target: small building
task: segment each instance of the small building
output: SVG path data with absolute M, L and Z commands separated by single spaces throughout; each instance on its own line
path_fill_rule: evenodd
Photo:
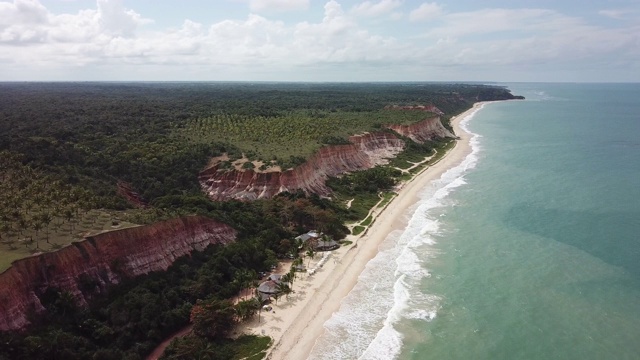
M 310 230 L 310 231 L 304 234 L 300 235 L 295 238 L 295 240 L 300 240 L 303 244 L 308 241 L 311 240 L 315 240 L 320 238 L 321 234 L 319 233 L 315 230 Z
M 340 244 L 333 240 L 320 240 L 316 243 L 315 247 L 315 251 L 329 251 L 337 249 L 340 247 Z
M 277 282 L 272 280 L 268 280 L 263 282 L 258 286 L 258 291 L 262 294 L 267 295 L 271 295 L 275 294 L 279 292 L 279 282 Z
M 261 302 L 262 304 L 267 303 L 271 300 L 271 295 L 259 292 L 258 294 Z
M 281 279 L 283 275 L 279 274 L 270 274 L 268 279 L 260 284 L 257 289 L 260 294 L 260 296 L 263 301 L 273 295 L 279 292 L 279 284 L 281 283 Z

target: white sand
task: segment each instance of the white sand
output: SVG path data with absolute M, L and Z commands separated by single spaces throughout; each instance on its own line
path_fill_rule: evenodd
M 456 134 L 460 137 L 453 149 L 437 163 L 429 167 L 401 188 L 398 195 L 388 205 L 379 215 L 366 234 L 358 237 L 352 236 L 346 239 L 354 241 L 354 245 L 345 246 L 328 254 L 328 258 L 323 266 L 312 276 L 302 273 L 292 286 L 295 293 L 291 295 L 289 300 L 283 297 L 279 299 L 277 304 L 272 304 L 274 312 L 268 313 L 262 312 L 259 322 L 255 320 L 242 326 L 238 331 L 259 335 L 263 334 L 271 337 L 275 341 L 266 358 L 276 360 L 298 360 L 307 358 L 317 339 L 324 331 L 323 324 L 338 310 L 342 300 L 356 284 L 358 277 L 365 267 L 366 263 L 376 255 L 379 246 L 392 230 L 402 228 L 406 225 L 403 215 L 407 209 L 417 201 L 417 193 L 433 180 L 437 179 L 447 170 L 459 164 L 471 152 L 470 135 L 459 128 L 459 121 L 472 112 L 480 104 L 476 104 L 473 108 L 451 120 Z M 320 252 L 312 262 L 310 268 L 314 268 L 324 254 Z M 288 265 L 278 273 L 286 272 Z

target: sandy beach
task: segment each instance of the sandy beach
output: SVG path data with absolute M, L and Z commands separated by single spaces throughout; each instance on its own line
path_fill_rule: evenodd
M 238 332 L 260 335 L 269 335 L 273 340 L 273 345 L 268 352 L 267 359 L 280 360 L 300 360 L 308 357 L 317 339 L 324 331 L 323 325 L 340 306 L 342 299 L 352 290 L 365 266 L 378 253 L 378 247 L 393 230 L 403 228 L 405 220 L 403 216 L 405 210 L 417 202 L 417 193 L 433 180 L 437 179 L 450 168 L 459 164 L 471 152 L 470 143 L 470 135 L 460 128 L 459 122 L 481 105 L 477 103 L 472 109 L 452 119 L 452 126 L 459 139 L 454 147 L 440 161 L 424 170 L 410 181 L 403 184 L 397 196 L 381 211 L 376 216 L 375 221 L 364 235 L 347 237 L 354 243 L 331 252 L 317 254 L 311 262 L 304 260 L 309 269 L 317 269 L 314 275 L 301 273 L 293 285 L 294 294 L 290 295 L 289 299 L 283 298 L 272 304 L 273 310 L 269 312 L 262 312 L 260 318 L 242 325 Z M 286 272 L 290 264 L 284 263 L 276 272 L 281 273 Z

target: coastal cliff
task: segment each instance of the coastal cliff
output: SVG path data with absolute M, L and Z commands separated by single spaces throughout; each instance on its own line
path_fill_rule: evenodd
M 195 250 L 202 250 L 211 244 L 233 242 L 237 232 L 229 226 L 208 218 L 193 216 L 190 217 L 178 218 L 150 225 L 114 231 L 90 237 L 54 252 L 34 256 L 16 261 L 11 267 L 0 275 L 0 330 L 9 330 L 20 329 L 28 325 L 27 313 L 44 311 L 40 297 L 47 289 L 52 288 L 70 292 L 78 304 L 86 305 L 88 294 L 104 290 L 106 285 L 118 283 L 122 277 L 132 277 L 155 271 L 165 270 L 178 258 L 188 254 Z
M 434 116 L 417 123 L 408 125 L 386 125 L 385 127 L 401 135 L 409 138 L 415 142 L 420 143 L 436 138 L 456 137 L 456 136 L 443 126 L 438 116 Z
M 366 169 L 385 163 L 387 158 L 393 157 L 403 150 L 405 145 L 404 141 L 389 133 L 381 132 L 351 136 L 349 140 L 351 144 L 327 146 L 322 148 L 302 165 L 282 172 L 256 172 L 252 170 L 233 170 L 229 171 L 221 170 L 216 166 L 204 170 L 199 177 L 200 182 L 205 192 L 212 200 L 221 201 L 233 199 L 249 201 L 264 198 L 270 198 L 281 192 L 294 192 L 300 190 L 306 193 L 313 193 L 326 196 L 331 192 L 324 182 L 329 178 L 346 172 Z
M 212 200 L 221 201 L 233 199 L 247 201 L 272 197 L 282 192 L 302 191 L 308 194 L 313 193 L 323 196 L 330 195 L 330 190 L 324 183 L 328 178 L 348 172 L 367 169 L 386 163 L 388 158 L 394 157 L 404 149 L 406 143 L 391 132 L 374 132 L 349 137 L 350 144 L 323 147 L 302 165 L 282 172 L 258 172 L 251 169 L 243 170 L 230 170 L 220 169 L 218 165 L 211 166 L 200 173 L 199 178 L 202 189 Z M 435 116 L 411 125 L 387 125 L 386 127 L 401 135 L 421 143 L 435 138 L 456 137 L 441 124 L 439 116 Z M 431 110 L 422 108 L 418 110 L 426 111 Z

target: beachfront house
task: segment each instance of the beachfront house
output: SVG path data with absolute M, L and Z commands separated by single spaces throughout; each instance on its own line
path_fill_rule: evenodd
M 280 292 L 280 287 L 281 279 L 283 275 L 279 274 L 271 274 L 268 279 L 260 284 L 257 289 L 259 293 L 260 297 L 263 302 L 268 300 L 274 295 Z
M 337 249 L 340 247 L 340 244 L 335 241 L 336 240 L 330 239 L 324 239 L 318 241 L 315 246 L 315 251 L 329 251 Z
M 309 247 L 313 247 L 314 251 L 327 251 L 334 250 L 340 247 L 340 244 L 335 241 L 327 236 L 315 230 L 312 230 L 295 238 L 296 240 L 300 241 L 300 249 L 308 244 Z
M 294 239 L 300 242 L 300 248 L 301 248 L 309 241 L 314 241 L 318 240 L 321 236 L 321 233 L 320 233 L 315 230 L 311 230 L 306 233 L 298 236 Z

